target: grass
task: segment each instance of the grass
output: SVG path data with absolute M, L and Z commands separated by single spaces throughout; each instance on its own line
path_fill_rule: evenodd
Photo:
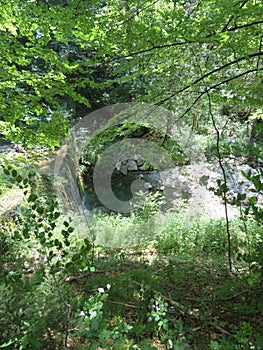
M 183 208 L 174 213 L 167 213 L 166 225 L 157 225 L 159 216 L 155 216 L 155 225 L 147 227 L 149 231 L 160 232 L 151 242 L 142 240 L 140 246 L 117 247 L 121 233 L 129 237 L 137 225 L 143 225 L 143 221 L 136 216 L 126 217 L 97 214 L 92 229 L 99 231 L 97 237 L 107 229 L 111 232 L 114 245 L 109 247 L 96 246 L 90 256 L 85 257 L 91 262 L 86 269 L 76 261 L 68 272 L 64 271 L 59 279 L 60 285 L 59 289 L 46 268 L 43 259 L 42 266 L 46 270 L 38 270 L 37 257 L 30 259 L 30 252 L 22 241 L 15 244 L 19 246 L 19 251 L 3 231 L 3 238 L 10 246 L 3 245 L 3 256 L 8 258 L 8 264 L 4 263 L 3 280 L 9 281 L 9 288 L 1 283 L 2 292 L 5 299 L 0 316 L 10 315 L 8 325 L 30 343 L 31 339 L 27 335 L 38 337 L 39 345 L 38 349 L 62 349 L 67 317 L 70 323 L 69 343 L 71 349 L 192 349 L 196 350 L 217 349 L 262 349 L 263 345 L 262 325 L 263 303 L 261 288 L 257 274 L 252 271 L 243 256 L 248 253 L 247 237 L 239 220 L 231 222 L 233 250 L 233 271 L 229 272 L 224 221 L 220 220 L 203 221 L 201 218 L 186 229 L 182 222 Z M 248 224 L 250 257 L 253 259 L 256 248 L 262 238 L 259 226 L 251 220 Z M 80 319 L 81 308 L 88 302 L 96 312 L 96 321 Z M 72 242 L 71 249 L 77 252 L 83 240 L 81 234 L 74 231 L 71 238 Z M 98 290 L 107 285 L 111 285 L 108 298 L 100 302 L 100 295 L 96 297 Z M 64 303 L 59 294 L 62 293 L 65 302 L 71 305 L 70 318 Z M 19 252 L 19 265 L 14 265 L 12 260 Z M 95 344 L 101 344 L 104 336 L 107 347 Z M 29 324 L 28 329 L 23 326 L 22 321 Z M 55 314 L 59 322 L 53 323 Z M 7 338 L 9 330 L 5 329 L 4 333 Z M 146 226 L 141 226 L 142 233 Z M 32 303 L 28 303 L 29 297 Z
M 167 346 L 169 335 L 164 330 L 157 336 L 153 325 L 149 323 L 146 315 L 149 310 L 150 301 L 159 295 L 168 305 L 166 317 L 168 321 L 169 329 L 173 334 L 172 342 L 181 344 L 182 349 L 209 349 L 209 344 L 222 341 L 222 339 L 226 339 L 230 342 L 238 344 L 235 338 L 236 333 L 241 329 L 244 322 L 249 322 L 254 332 L 253 339 L 258 333 L 262 337 L 261 320 L 263 309 L 263 301 L 260 290 L 248 287 L 246 274 L 230 273 L 225 259 L 217 259 L 205 256 L 193 257 L 188 255 L 180 256 L 159 256 L 158 252 L 152 253 L 154 257 L 148 253 L 130 256 L 129 251 L 123 253 L 120 259 L 116 261 L 116 256 L 110 255 L 99 257 L 95 261 L 96 271 L 80 275 L 74 279 L 73 284 L 81 295 L 88 294 L 103 285 L 111 284 L 110 296 L 104 306 L 105 317 L 109 320 L 118 317 L 133 326 L 133 330 L 129 333 L 129 337 L 139 342 L 146 338 L 150 339 L 152 345 L 159 343 Z M 242 264 L 238 264 L 236 268 L 242 268 Z M 180 323 L 180 331 L 177 329 Z
M 233 272 L 229 271 L 227 256 L 227 243 L 224 220 L 198 220 L 186 230 L 183 226 L 181 219 L 184 211 L 180 210 L 176 214 L 169 214 L 166 226 L 150 243 L 134 247 L 129 246 L 116 248 L 121 234 L 131 234 L 134 224 L 138 223 L 138 218 L 100 215 L 96 216 L 99 232 L 112 231 L 113 247 L 97 248 L 93 263 L 94 270 L 75 274 L 70 283 L 80 296 L 86 298 L 101 287 L 110 284 L 109 296 L 103 307 L 105 319 L 111 324 L 117 319 L 132 326 L 127 336 L 132 343 L 140 344 L 146 338 L 149 344 L 157 349 L 263 349 L 263 334 L 261 324 L 263 313 L 263 300 L 260 286 L 243 257 L 249 252 L 252 261 L 258 245 L 261 241 L 260 228 L 253 220 L 248 222 L 249 239 L 244 233 L 241 221 L 235 220 L 231 222 L 233 257 Z M 153 304 L 156 300 L 167 305 L 166 310 L 158 322 L 149 321 L 149 313 Z M 157 323 L 167 320 L 167 328 L 158 329 Z M 250 329 L 250 334 L 245 334 L 246 327 Z
M 37 256 L 36 251 L 43 249 L 32 231 L 24 241 L 20 233 L 14 236 L 14 229 L 23 230 L 23 220 L 27 222 L 26 214 L 30 216 L 30 210 L 17 211 L 15 218 L 7 213 L 0 215 L 0 240 L 1 264 L 0 283 L 2 308 L 0 314 L 0 345 L 5 341 L 17 337 L 16 346 L 11 348 L 25 349 L 34 345 L 36 349 L 63 349 L 65 334 L 68 328 L 68 343 L 71 349 L 106 349 L 151 349 L 238 350 L 263 349 L 262 320 L 263 316 L 262 273 L 257 255 L 262 244 L 262 228 L 250 218 L 246 223 L 247 231 L 239 218 L 231 221 L 233 271 L 229 272 L 227 237 L 224 220 L 210 220 L 200 217 L 185 226 L 185 205 L 181 204 L 174 212 L 159 213 L 155 207 L 143 207 L 139 214 L 126 216 L 97 213 L 88 217 L 87 225 L 80 222 L 70 237 L 68 261 L 72 259 L 69 269 L 64 268 L 63 256 L 51 245 L 56 261 L 61 260 L 61 267 L 57 267 L 52 274 L 46 264 L 47 255 Z M 62 229 L 66 227 L 60 217 L 53 237 L 60 241 Z M 92 250 L 82 250 L 83 241 L 88 236 L 94 239 Z M 47 219 L 39 211 L 34 220 L 42 227 Z M 108 285 L 112 287 L 105 294 L 98 291 Z M 81 318 L 84 305 L 87 305 L 86 316 Z M 10 192 L 5 198 L 15 201 Z

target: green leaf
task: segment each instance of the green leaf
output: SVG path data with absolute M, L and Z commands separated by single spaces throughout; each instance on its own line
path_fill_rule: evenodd
M 262 188 L 263 184 L 261 182 L 260 175 L 255 175 L 257 176 L 252 177 L 252 179 L 251 179 L 256 188 L 256 190 L 260 191 L 263 187 Z
M 18 239 L 20 238 L 20 234 L 18 230 L 15 230 L 14 233 L 14 237 Z
M 55 212 L 54 214 L 54 218 L 57 219 L 59 218 L 61 214 L 59 212 Z
M 249 199 L 249 203 L 250 205 L 254 205 L 257 201 L 257 198 L 258 197 L 254 196 Z
M 23 178 L 23 184 L 26 185 L 27 185 L 29 181 L 26 177 L 24 180 Z
M 0 344 L 0 348 L 5 348 L 16 342 L 18 340 L 14 339 L 16 340 L 9 340 L 8 342 L 1 345 Z
M 3 171 L 5 175 L 9 176 L 10 175 L 10 171 L 8 169 L 4 168 Z
M 91 323 L 91 326 L 92 330 L 96 331 L 98 329 L 99 325 L 99 323 L 97 319 L 95 318 L 94 318 Z
M 15 179 L 17 175 L 18 174 L 16 169 L 13 169 L 12 171 L 12 175 Z
M 61 231 L 61 232 L 63 236 L 63 237 L 68 238 L 69 236 L 69 235 L 68 231 L 64 230 Z
M 238 193 L 237 198 L 238 201 L 242 201 L 246 199 L 246 194 L 242 194 Z
M 40 242 L 43 246 L 46 242 L 46 238 L 44 237 L 40 239 Z
M 77 253 L 73 255 L 71 259 L 74 263 L 75 262 L 78 261 L 81 257 L 81 255 Z
M 62 243 L 57 239 L 55 239 L 54 243 L 57 248 L 60 249 L 62 248 Z
M 29 238 L 29 228 L 28 230 L 27 228 L 23 230 L 23 235 L 25 239 Z
M 36 173 L 34 172 L 30 172 L 28 175 L 29 178 L 31 178 L 35 177 Z
M 36 194 L 32 193 L 31 193 L 28 198 L 28 202 L 35 202 L 37 200 L 38 196 Z
M 37 209 L 36 209 L 38 213 L 38 214 L 42 215 L 44 212 L 44 208 L 42 207 L 37 207 Z
M 21 175 L 19 175 L 16 177 L 16 181 L 19 183 L 21 183 L 23 179 Z

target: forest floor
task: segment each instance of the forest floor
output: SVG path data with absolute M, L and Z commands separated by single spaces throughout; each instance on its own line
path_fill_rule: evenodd
M 173 349 L 189 349 L 200 350 L 213 349 L 211 344 L 227 339 L 225 349 L 231 349 L 231 343 L 241 345 L 232 349 L 252 349 L 249 344 L 256 340 L 261 346 L 256 349 L 263 349 L 263 334 L 254 340 L 253 329 L 262 330 L 263 308 L 262 291 L 258 289 L 253 289 L 248 283 L 249 270 L 245 272 L 241 263 L 235 263 L 233 271 L 229 272 L 228 262 L 221 257 L 191 256 L 158 256 L 156 251 L 136 252 L 124 252 L 100 257 L 95 261 L 96 271 L 72 276 L 70 282 L 79 293 L 87 293 L 92 292 L 102 286 L 110 285 L 109 298 L 104 305 L 106 317 L 112 320 L 117 317 L 132 325 L 131 335 L 137 341 L 141 341 L 145 338 L 153 338 L 152 344 L 158 349 L 168 349 L 169 338 L 173 339 Z M 150 312 L 149 305 L 155 300 L 157 309 L 162 307 L 160 303 L 165 303 L 167 310 L 159 315 L 161 320 L 168 320 L 169 331 L 160 327 L 157 338 L 147 318 Z
M 202 254 L 187 252 L 178 254 L 164 253 L 154 248 L 146 249 L 137 250 L 127 249 L 102 250 L 93 261 L 94 270 L 72 273 L 66 280 L 73 288 L 77 295 L 81 295 L 85 299 L 92 295 L 100 288 L 110 285 L 109 296 L 103 305 L 103 315 L 110 325 L 114 325 L 118 319 L 132 326 L 127 336 L 135 344 L 142 343 L 146 338 L 156 349 L 215 350 L 242 350 L 263 349 L 263 310 L 262 287 L 255 280 L 252 266 L 242 260 L 234 260 L 231 273 L 226 254 L 226 250 L 219 251 L 218 255 L 209 253 L 204 249 Z M 197 184 L 193 179 L 192 173 L 186 168 L 186 180 L 192 193 L 192 198 L 190 202 L 190 213 L 197 207 L 198 212 L 209 219 L 223 218 L 225 214 L 225 207 L 221 199 L 208 190 L 209 183 Z M 23 191 L 12 187 L 0 197 L 0 216 L 15 209 L 22 200 Z M 89 349 L 89 340 L 85 339 L 72 337 L 72 349 Z M 209 179 L 214 183 L 221 172 L 208 162 Z M 233 206 L 228 205 L 230 218 L 238 217 L 238 212 Z M 149 320 L 153 314 L 158 321 Z M 235 170 L 235 163 L 230 166 Z M 146 347 L 142 349 L 153 349 Z

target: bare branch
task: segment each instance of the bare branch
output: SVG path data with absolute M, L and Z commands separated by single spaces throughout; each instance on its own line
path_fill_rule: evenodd
M 261 36 L 259 46 L 259 53 L 262 49 L 262 44 L 263 36 Z M 259 71 L 260 63 L 260 57 L 259 55 L 257 62 L 257 68 Z
M 238 26 L 233 27 L 225 30 L 222 30 L 222 32 L 226 32 L 230 31 L 228 32 L 235 31 L 241 29 L 250 27 L 255 25 L 262 24 L 263 24 L 263 20 L 259 20 L 261 21 L 257 21 L 245 24 Z
M 224 203 L 225 211 L 226 229 L 228 241 L 228 255 L 229 267 L 230 273 L 232 270 L 232 249 L 231 236 L 229 222 L 228 211 L 228 207 L 227 202 L 226 193 L 228 189 L 227 185 L 227 181 L 225 169 L 223 165 L 221 152 L 220 149 L 220 133 L 215 121 L 214 115 L 212 111 L 212 104 L 211 97 L 208 91 L 207 90 L 207 94 L 209 105 L 209 113 L 211 117 L 214 128 L 216 132 L 217 137 L 216 142 L 216 146 L 218 158 L 219 165 L 222 171 L 223 177 L 223 182 L 224 187 L 222 191 L 222 196 Z

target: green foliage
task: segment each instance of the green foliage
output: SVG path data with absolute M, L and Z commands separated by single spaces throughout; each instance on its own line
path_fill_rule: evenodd
M 146 207 L 142 207 L 139 211 L 138 215 L 133 214 L 128 217 L 123 216 L 119 214 L 111 214 L 111 215 L 99 213 L 94 215 L 90 222 L 92 228 L 94 233 L 96 245 L 112 248 L 144 246 L 146 244 L 150 245 L 150 242 L 154 242 L 154 237 L 159 233 L 159 226 L 157 217 L 149 218 L 157 208 L 150 205 Z M 150 220 L 145 220 L 147 216 Z
M 104 288 L 99 288 L 97 293 L 92 295 L 83 305 L 83 309 L 80 314 L 83 318 L 83 330 L 81 333 L 82 336 L 89 345 L 89 348 L 94 350 L 100 347 L 110 349 L 119 349 L 128 347 L 131 342 L 127 340 L 126 334 L 128 334 L 133 327 L 129 325 L 118 320 L 115 321 L 115 325 L 112 327 L 108 321 L 105 318 L 103 314 L 103 306 L 109 295 L 106 293 Z M 108 283 L 106 289 L 109 290 L 111 286 Z
M 9 176 L 4 173 L 1 167 L 0 170 L 0 196 L 2 195 L 10 189 L 15 184 L 11 182 Z
M 9 138 L 28 146 L 38 143 L 55 147 L 67 132 L 61 101 L 70 99 L 78 106 L 96 107 L 118 102 L 139 100 L 151 102 L 165 103 L 179 114 L 183 115 L 192 109 L 198 112 L 207 109 L 203 100 L 209 88 L 215 102 L 252 105 L 261 108 L 262 98 L 262 70 L 258 61 L 261 55 L 260 34 L 262 4 L 258 1 L 254 2 L 236 2 L 233 7 L 228 1 L 211 0 L 202 4 L 162 1 L 155 3 L 141 1 L 124 6 L 114 0 L 102 4 L 96 1 L 91 4 L 75 0 L 70 2 L 42 2 L 33 1 L 21 3 L 17 1 L 2 1 L 0 29 L 2 38 L 1 47 L 1 80 L 0 98 L 2 109 L 0 130 Z
M 169 328 L 169 319 L 167 315 L 168 307 L 168 303 L 164 302 L 164 301 L 160 295 L 156 295 L 155 297 L 150 300 L 149 308 L 149 312 L 147 314 L 148 318 L 148 322 L 153 323 L 156 328 L 156 332 L 158 336 L 161 332 L 167 332 Z
M 233 203 L 240 207 L 240 218 L 243 222 L 243 229 L 247 237 L 248 250 L 249 251 L 239 255 L 246 261 L 250 264 L 250 268 L 252 269 L 252 262 L 254 272 L 259 272 L 262 281 L 263 262 L 262 245 L 263 239 L 262 232 L 258 230 L 259 234 L 254 235 L 253 240 L 253 254 L 250 245 L 250 240 L 251 234 L 249 231 L 248 223 L 252 215 L 254 221 L 260 225 L 261 225 L 263 220 L 263 210 L 262 206 L 258 203 L 258 199 L 263 195 L 263 185 L 262 181 L 263 177 L 263 172 L 260 168 L 256 170 L 256 174 L 252 174 L 252 171 L 250 170 L 246 173 L 245 171 L 241 171 L 243 176 L 251 182 L 251 188 L 248 190 L 255 195 L 249 196 L 245 193 L 238 193 L 236 198 L 234 199 Z M 220 180 L 220 179 L 216 181 L 218 186 L 216 190 L 212 189 L 216 195 L 220 196 L 226 200 L 226 195 L 229 190 L 228 185 Z M 233 236 L 231 245 L 233 245 Z M 222 242 L 224 240 L 219 240 Z
M 187 162 L 187 158 L 184 152 L 175 140 L 172 140 L 169 135 L 165 135 L 163 131 L 153 129 L 153 128 L 149 123 L 145 122 L 140 122 L 136 123 L 127 121 L 120 125 L 109 126 L 106 130 L 100 131 L 99 133 L 95 134 L 87 146 L 87 149 L 83 157 L 87 161 L 93 165 L 94 165 L 102 152 L 108 147 L 115 143 L 124 139 L 135 138 L 139 138 L 148 140 L 154 142 L 165 150 L 170 158 L 180 164 Z M 155 167 L 154 163 L 152 166 Z
M 239 206 L 241 214 L 241 218 L 244 224 L 244 227 L 247 234 L 250 234 L 247 223 L 251 215 L 257 223 L 261 226 L 263 221 L 263 208 L 258 203 L 258 198 L 263 195 L 263 169 L 258 169 L 253 175 L 250 169 L 247 173 L 242 170 L 242 175 L 251 182 L 251 186 L 250 191 L 255 194 L 247 198 L 247 193 L 239 193 L 234 203 Z M 262 283 L 263 279 L 263 236 L 262 231 L 259 230 L 258 239 L 255 249 L 253 253 L 243 255 L 244 260 L 248 261 L 251 265 L 251 267 L 256 275 L 258 275 Z M 242 204 L 246 201 L 246 206 L 242 208 Z
M 69 43 L 74 37 L 68 30 L 74 22 L 74 14 L 71 18 L 71 11 L 64 7 L 59 7 L 42 2 L 38 4 L 34 1 L 21 3 L 17 1 L 9 2 L 5 1 L 1 3 L 1 11 L 2 15 L 0 23 L 1 40 L 1 65 L 2 69 L 0 77 L 1 84 L 0 97 L 2 107 L 0 118 L 0 130 L 7 138 L 23 144 L 28 147 L 37 144 L 53 147 L 58 145 L 68 132 L 67 123 L 59 109 L 58 96 L 69 96 L 76 101 L 89 105 L 89 101 L 79 94 L 77 90 L 78 85 L 83 85 L 84 81 L 88 84 L 87 77 L 77 77 L 80 68 L 73 57 L 69 58 Z M 72 4 L 72 11 L 76 10 L 76 4 Z
M 250 210 L 255 218 L 255 220 L 262 224 L 263 220 L 263 208 L 258 205 L 258 197 L 263 194 L 263 171 L 260 167 L 255 175 L 254 173 L 252 176 L 252 173 L 250 169 L 247 173 L 243 171 L 242 170 L 242 175 L 250 181 L 254 188 L 251 188 L 250 191 L 255 194 L 255 195 L 249 198 L 249 202 L 247 207 L 244 212 L 245 215 L 249 215 Z M 247 199 L 246 198 L 246 194 L 239 194 L 241 195 L 243 200 Z M 241 199 L 237 198 L 237 204 L 241 204 Z
M 145 194 L 145 192 L 139 193 L 137 198 L 136 199 L 136 204 L 133 209 L 134 209 L 135 216 L 144 221 L 150 219 L 153 215 L 157 214 L 161 207 L 164 202 L 162 193 L 159 191 L 155 191 L 157 192 L 150 192 Z
M 1 311 L 0 320 L 6 320 L 2 323 L 0 342 L 7 342 L 11 339 L 15 339 L 14 343 L 21 349 L 25 349 L 32 345 L 35 349 L 54 348 L 54 343 L 61 342 L 63 332 L 62 325 L 66 322 L 68 315 L 67 298 L 71 298 L 73 291 L 61 282 L 69 272 L 71 265 L 75 267 L 83 263 L 82 255 L 89 255 L 91 244 L 86 239 L 77 252 L 71 249 L 71 235 L 74 230 L 67 221 L 60 222 L 61 215 L 58 209 L 58 205 L 53 197 L 40 197 L 36 190 L 36 174 L 30 169 L 20 171 L 8 163 L 3 169 L 6 175 L 12 178 L 17 185 L 24 190 L 25 201 L 15 213 L 11 221 L 1 223 L 1 256 L 0 263 L 2 267 L 0 277 L 1 298 L 4 306 Z M 60 340 L 53 340 L 49 332 L 49 328 L 61 333 Z M 70 305 L 71 310 L 76 309 L 78 302 L 76 298 Z M 69 270 L 64 270 L 66 265 Z M 27 300 L 31 301 L 29 305 Z
M 240 328 L 241 329 L 237 331 L 234 336 L 235 340 L 233 339 L 225 338 L 219 343 L 216 341 L 212 341 L 209 348 L 212 350 L 222 350 L 228 348 L 226 349 L 233 350 L 240 350 L 251 349 L 260 350 L 262 345 L 260 338 L 262 339 L 262 334 L 261 337 L 259 332 L 256 336 L 255 338 L 253 328 L 250 324 L 251 323 L 243 322 Z
M 170 253 L 183 254 L 191 252 L 193 254 L 205 254 L 213 256 L 217 255 L 220 256 L 227 254 L 227 248 L 228 246 L 227 237 L 225 233 L 225 224 L 224 219 L 216 220 L 206 220 L 201 218 L 185 229 L 183 220 L 184 215 L 182 211 L 173 217 L 175 218 L 171 222 L 160 234 L 157 238 L 155 245 L 159 252 L 165 254 Z M 232 243 L 232 248 L 236 255 L 245 253 L 244 249 L 247 253 L 250 246 L 250 254 L 253 254 L 254 258 L 261 240 L 259 233 L 260 229 L 257 223 L 251 220 L 247 223 L 249 232 L 249 242 L 243 231 L 244 229 L 239 220 L 231 221 Z
M 245 1 L 211 0 L 203 2 L 167 1 L 152 2 L 141 0 L 134 2 L 100 1 L 35 1 L 3 0 L 0 5 L 1 63 L 0 80 L 0 131 L 5 137 L 29 148 L 46 147 L 56 148 L 68 134 L 73 118 L 87 113 L 87 109 L 127 101 L 143 101 L 167 105 L 174 113 L 172 124 L 179 118 L 186 116 L 189 125 L 207 131 L 207 91 L 217 109 L 223 104 L 252 108 L 251 122 L 258 120 L 258 129 L 262 119 L 262 68 L 260 60 L 262 56 L 262 1 Z M 188 335 L 195 347 L 197 323 L 200 335 L 214 324 L 209 323 L 212 317 L 217 321 L 229 306 L 226 299 L 223 307 L 217 312 L 218 303 L 214 302 L 209 313 L 205 298 L 199 303 L 196 295 L 206 295 L 211 286 L 204 290 L 199 286 L 202 278 L 186 281 L 185 276 L 192 275 L 183 268 L 175 274 L 171 258 L 166 269 L 159 271 L 161 259 L 152 271 L 149 264 L 144 265 L 140 277 L 149 282 L 152 277 L 151 290 L 163 286 L 162 294 L 148 295 L 143 302 L 139 323 L 132 322 L 134 315 L 125 309 L 125 318 L 113 317 L 103 311 L 109 299 L 104 292 L 78 298 L 80 283 L 69 282 L 82 275 L 86 281 L 92 274 L 100 276 L 90 256 L 92 245 L 86 237 L 75 237 L 76 231 L 61 215 L 55 198 L 41 194 L 36 172 L 25 165 L 21 168 L 9 160 L 0 172 L 0 195 L 7 193 L 10 187 L 19 188 L 25 192 L 24 202 L 1 218 L 0 229 L 0 348 L 27 349 L 49 349 L 62 348 L 68 341 L 75 340 L 75 345 L 87 348 L 151 349 L 155 346 L 178 349 L 188 346 L 181 341 L 185 322 L 189 325 Z M 152 237 L 159 252 L 167 254 L 180 254 L 225 257 L 227 246 L 223 221 L 198 221 L 191 226 L 184 227 L 184 211 L 163 217 L 157 213 L 159 202 L 156 198 L 149 198 L 136 214 L 129 217 L 98 215 L 91 224 L 99 243 L 132 244 L 142 246 Z M 257 197 L 262 191 L 262 171 L 255 175 L 247 174 L 247 178 L 254 184 L 255 195 L 249 199 L 241 220 L 233 223 L 232 245 L 239 265 L 250 273 L 262 275 L 262 208 L 258 207 Z M 148 125 L 128 125 L 108 129 L 94 138 L 87 159 L 92 161 L 114 141 L 134 135 L 151 140 L 162 146 L 175 161 L 182 163 L 188 160 L 176 142 Z M 221 155 L 249 155 L 252 162 L 263 156 L 261 144 L 247 143 L 245 128 L 236 126 L 233 138 L 228 133 L 230 121 L 220 120 L 222 134 Z M 254 329 L 253 318 L 234 330 L 228 329 L 234 337 L 218 339 L 210 343 L 210 349 L 235 349 L 262 348 L 262 334 Z M 134 286 L 139 273 L 130 273 L 136 280 L 125 278 L 118 295 L 139 296 Z M 228 310 L 233 315 L 249 317 L 249 297 L 247 303 Z M 114 263 L 123 266 L 119 278 L 127 272 L 123 253 L 116 253 Z M 167 295 L 171 291 L 174 299 L 181 295 L 183 318 Z M 212 137 L 207 143 L 206 154 L 213 157 L 216 150 Z M 84 330 L 83 344 L 79 345 L 79 333 L 72 331 L 79 322 Z M 240 193 L 235 203 L 242 206 L 247 194 Z M 171 284 L 179 284 L 184 279 L 183 292 L 173 288 Z M 219 183 L 219 194 L 228 192 L 223 183 Z M 164 272 L 157 287 L 155 275 Z M 109 272 L 107 279 L 112 285 L 113 273 Z M 141 339 L 152 337 L 152 345 Z M 199 348 L 209 345 L 210 337 Z M 249 279 L 252 286 L 259 279 Z M 214 271 L 213 278 L 223 271 Z M 85 317 L 80 321 L 80 309 Z M 223 329 L 220 324 L 215 330 Z M 232 292 L 233 285 L 227 289 Z

